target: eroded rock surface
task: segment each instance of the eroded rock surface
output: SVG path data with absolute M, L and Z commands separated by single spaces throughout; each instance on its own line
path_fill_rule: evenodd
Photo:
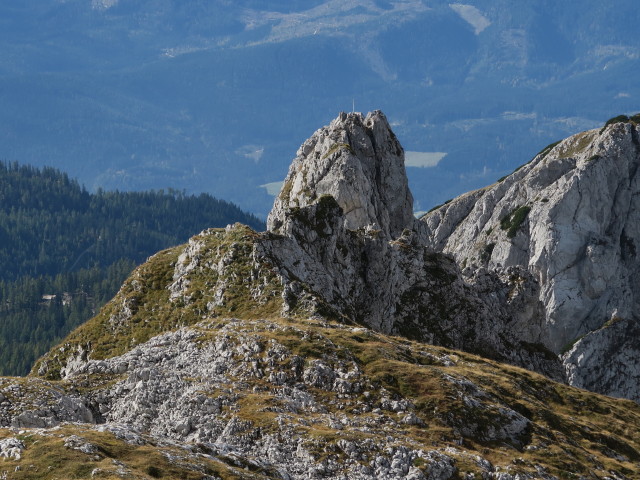
M 596 437 L 607 455 L 617 455 L 620 462 L 640 461 L 640 451 L 599 431 L 596 435 L 593 416 L 577 417 L 576 408 L 585 408 L 584 397 L 533 372 L 488 362 L 482 358 L 378 333 L 369 329 L 310 319 L 304 321 L 208 319 L 195 325 L 159 335 L 121 355 L 101 360 L 87 359 L 66 375 L 65 389 L 84 388 L 86 402 L 99 413 L 96 426 L 70 435 L 69 427 L 52 431 L 37 429 L 36 434 L 57 436 L 65 449 L 84 454 L 95 462 L 110 454 L 95 442 L 101 439 L 90 432 L 107 432 L 131 446 L 180 447 L 186 456 L 168 459 L 178 464 L 207 460 L 232 466 L 235 478 L 301 480 L 328 478 L 442 480 L 461 478 L 558 479 L 545 465 L 549 445 L 583 442 L 592 447 Z M 17 458 L 31 447 L 11 438 L 0 442 L 0 454 Z M 617 416 L 626 409 L 613 400 L 599 397 L 589 400 L 588 409 L 612 409 Z M 603 470 L 591 450 L 580 457 L 572 456 L 575 468 Z M 132 476 L 126 461 L 117 463 L 116 478 Z M 489 460 L 485 453 L 498 444 L 504 456 Z M 88 421 L 69 414 L 67 421 Z M 11 386 L 0 390 L 9 393 Z
M 288 233 L 288 212 L 293 208 L 305 207 L 316 203 L 324 194 L 333 197 L 343 211 L 342 225 L 351 230 L 366 228 L 381 230 L 385 237 L 392 238 L 399 236 L 402 230 L 413 223 L 413 199 L 408 187 L 404 164 L 404 150 L 393 133 L 384 114 L 378 110 L 364 117 L 358 113 L 343 113 L 328 126 L 317 131 L 313 136 L 303 143 L 291 165 L 283 187 L 268 218 L 268 230 L 278 233 Z
M 25 381 L 21 379 L 0 378 L 0 427 L 31 428 L 39 428 L 52 427 L 64 422 L 95 422 L 96 418 L 88 401 L 80 395 L 68 394 L 57 386 L 41 380 Z
M 382 112 L 374 112 L 365 117 L 359 114 L 342 114 L 327 127 L 319 130 L 300 148 L 269 218 L 268 229 L 275 235 L 260 243 L 264 253 L 277 266 L 289 292 L 288 301 L 295 304 L 300 284 L 308 288 L 345 318 L 384 332 L 479 353 L 539 371 L 557 379 L 562 378 L 557 358 L 540 345 L 543 329 L 538 304 L 530 299 L 538 287 L 525 273 L 513 269 L 497 272 L 476 272 L 466 278 L 449 256 L 438 253 L 425 244 L 424 226 L 413 217 L 411 195 L 408 190 L 403 151 Z
M 496 184 L 456 199 L 424 217 L 430 244 L 440 251 L 453 255 L 458 263 L 474 270 L 485 268 L 492 271 L 514 267 L 521 268 L 539 287 L 536 297 L 545 318 L 540 340 L 557 354 L 571 351 L 563 357 L 570 383 L 605 393 L 639 400 L 640 352 L 637 331 L 640 284 L 640 179 L 638 172 L 640 157 L 639 127 L 634 122 L 620 123 L 576 135 L 546 149 L 514 173 Z

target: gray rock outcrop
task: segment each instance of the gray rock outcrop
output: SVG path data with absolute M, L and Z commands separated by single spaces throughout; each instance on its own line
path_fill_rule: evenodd
M 11 378 L 0 378 L 0 427 L 29 428 L 48 428 L 56 426 L 64 422 L 84 422 L 93 423 L 97 420 L 89 402 L 80 395 L 63 393 L 60 388 L 45 381 L 35 380 L 27 384 Z
M 108 432 L 132 445 L 183 444 L 191 453 L 231 463 L 245 470 L 264 472 L 262 477 L 247 476 L 242 478 L 272 478 L 286 480 L 308 480 L 328 478 L 346 478 L 364 480 L 451 480 L 458 472 L 471 469 L 484 478 L 504 478 L 493 476 L 500 468 L 468 448 L 437 448 L 406 438 L 407 433 L 444 424 L 463 446 L 463 439 L 488 444 L 497 442 L 519 450 L 531 444 L 532 421 L 511 407 L 518 408 L 462 375 L 470 363 L 480 370 L 476 360 L 458 358 L 424 345 L 393 338 L 388 346 L 390 355 L 399 350 L 420 359 L 420 363 L 409 363 L 410 370 L 427 369 L 448 396 L 441 410 L 416 405 L 413 399 L 381 387 L 380 380 L 369 375 L 357 355 L 330 342 L 336 332 L 342 339 L 354 338 L 367 348 L 386 338 L 367 329 L 310 321 L 299 326 L 266 320 L 249 321 L 227 318 L 222 326 L 216 319 L 156 336 L 121 355 L 103 360 L 76 360 L 66 384 L 90 386 L 87 400 L 100 412 L 100 419 L 79 419 L 70 413 L 64 421 L 100 423 L 95 430 Z M 298 349 L 311 339 L 323 346 L 320 358 L 304 358 L 281 342 L 292 334 L 301 339 L 291 347 Z M 95 445 L 79 435 L 62 436 L 65 448 L 93 456 L 100 453 Z M 18 458 L 25 446 L 15 438 L 0 441 L 0 455 Z M 308 435 L 309 429 L 316 429 L 327 437 Z M 0 391 L 9 394 L 16 389 L 0 385 Z M 33 413 L 47 420 L 44 411 Z M 534 475 L 519 478 L 548 478 Z
M 317 131 L 299 150 L 268 220 L 268 229 L 272 235 L 260 244 L 261 255 L 279 267 L 289 303 L 295 304 L 303 286 L 320 298 L 338 315 L 382 332 L 398 334 L 436 344 L 467 350 L 536 370 L 557 379 L 562 379 L 559 361 L 540 344 L 542 327 L 537 303 L 529 301 L 538 286 L 515 268 L 497 272 L 479 272 L 466 278 L 449 256 L 434 252 L 424 241 L 423 225 L 413 217 L 411 195 L 408 188 L 402 149 L 382 113 L 374 112 L 364 117 L 358 113 L 342 114 L 327 127 Z
M 269 231 L 283 233 L 287 231 L 287 212 L 292 208 L 300 208 L 314 204 L 324 195 L 332 196 L 343 211 L 343 227 L 353 230 L 366 227 L 382 231 L 387 238 L 399 236 L 402 230 L 413 223 L 413 199 L 408 187 L 404 164 L 404 151 L 391 129 L 383 112 L 375 111 L 365 117 L 357 113 L 342 113 L 330 125 L 319 130 L 300 147 L 291 165 L 283 187 L 268 218 L 267 227 Z
M 428 228 L 428 243 L 435 249 L 454 256 L 458 264 L 467 266 L 469 270 L 485 269 L 496 271 L 506 268 L 520 268 L 539 288 L 535 298 L 530 299 L 542 313 L 544 327 L 539 336 L 540 341 L 562 357 L 570 383 L 604 393 L 640 400 L 640 352 L 638 332 L 640 293 L 640 179 L 637 172 L 640 161 L 639 127 L 633 122 L 620 122 L 576 135 L 546 149 L 510 176 L 489 187 L 460 197 L 425 216 L 422 220 Z
M 16 438 L 12 437 L 0 440 L 0 457 L 19 460 L 25 448 L 25 446 L 23 442 Z

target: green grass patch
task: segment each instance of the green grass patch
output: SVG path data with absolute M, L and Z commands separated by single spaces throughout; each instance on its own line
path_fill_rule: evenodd
M 596 135 L 596 131 L 587 131 L 576 135 L 564 143 L 562 148 L 558 154 L 558 157 L 563 158 L 569 158 L 574 157 L 580 153 L 584 152 L 592 143 Z
M 618 123 L 629 123 L 630 119 L 627 115 L 618 115 L 618 116 L 611 118 L 605 122 L 605 125 L 601 128 L 600 133 L 604 133 L 602 132 L 609 126 Z
M 610 125 L 618 123 L 632 123 L 637 125 L 640 124 L 640 112 L 631 116 L 623 115 L 619 115 L 608 120 L 602 128 L 601 127 L 600 134 Z
M 118 439 L 108 432 L 98 432 L 89 427 L 81 425 L 67 425 L 52 435 L 26 432 L 21 438 L 26 447 L 20 460 L 5 459 L 2 465 L 2 470 L 11 470 L 10 478 L 14 480 L 85 479 L 93 478 L 106 479 L 124 478 L 117 470 L 127 471 L 126 478 L 138 478 L 142 479 L 157 478 L 199 480 L 203 478 L 203 471 L 221 478 L 238 480 L 251 478 L 256 480 L 266 478 L 261 475 L 247 475 L 241 470 L 210 458 L 186 459 L 182 461 L 172 461 L 164 454 L 168 454 L 175 458 L 185 457 L 185 451 L 177 448 L 148 445 L 141 446 L 128 444 Z M 78 435 L 97 448 L 97 453 L 87 454 L 64 446 L 65 438 L 71 435 Z M 0 439 L 12 436 L 10 430 L 0 429 Z
M 554 148 L 559 144 L 560 144 L 562 140 L 559 140 L 548 145 L 539 152 L 536 156 L 536 157 L 541 155 L 543 158 Z
M 291 193 L 293 186 L 293 181 L 291 180 L 287 180 L 283 185 L 283 186 L 278 196 L 278 198 L 282 201 L 284 201 L 288 199 Z
M 248 227 L 238 224 L 231 229 L 212 229 L 196 237 L 192 240 L 203 244 L 198 253 L 197 267 L 183 275 L 186 286 L 182 295 L 171 300 L 169 287 L 174 281 L 174 269 L 185 246 L 180 246 L 158 253 L 133 272 L 115 297 L 102 309 L 98 315 L 75 330 L 59 345 L 37 363 L 31 373 L 36 374 L 44 363 L 47 379 L 58 379 L 68 356 L 75 355 L 82 348 L 91 359 L 110 358 L 121 354 L 159 334 L 185 326 L 193 325 L 205 318 L 221 316 L 241 318 L 270 317 L 279 315 L 282 308 L 282 287 L 270 264 L 261 264 L 258 270 L 252 258 L 254 242 L 261 237 Z M 222 301 L 215 304 L 213 299 L 219 286 L 224 294 Z M 227 267 L 220 270 L 216 266 L 226 263 Z
M 507 215 L 500 220 L 500 225 L 501 229 L 507 231 L 507 238 L 514 238 L 516 235 L 518 230 L 521 226 L 525 220 L 527 216 L 531 210 L 531 207 L 525 205 L 517 208 Z
M 322 158 L 322 159 L 326 159 L 334 153 L 338 151 L 343 149 L 349 152 L 350 153 L 355 155 L 355 153 L 351 145 L 344 143 L 337 143 L 333 145 L 332 145 L 327 152 Z
M 429 213 L 438 209 L 450 203 L 453 199 L 448 199 L 443 203 L 435 206 L 430 209 L 427 213 Z

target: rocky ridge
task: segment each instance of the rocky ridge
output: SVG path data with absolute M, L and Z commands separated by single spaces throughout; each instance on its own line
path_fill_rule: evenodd
M 413 217 L 411 197 L 404 168 L 404 153 L 383 114 L 377 111 L 365 116 L 356 113 L 342 114 L 328 127 L 318 130 L 299 150 L 268 220 L 268 231 L 274 235 L 261 244 L 265 255 L 278 267 L 291 301 L 296 302 L 295 292 L 303 285 L 340 315 L 350 320 L 386 333 L 399 334 L 410 338 L 479 353 L 539 371 L 553 378 L 562 379 L 558 360 L 540 344 L 542 325 L 530 292 L 538 288 L 515 268 L 492 272 L 480 272 L 471 280 L 464 279 L 455 261 L 425 245 L 423 225 Z
M 380 111 L 368 115 L 344 114 L 301 146 L 263 234 L 240 225 L 203 231 L 184 245 L 158 253 L 136 270 L 104 309 L 41 360 L 27 379 L 0 379 L 0 452 L 5 459 L 5 478 L 42 478 L 43 472 L 65 478 L 416 479 L 558 479 L 570 472 L 576 478 L 631 479 L 640 468 L 640 407 L 634 402 L 601 396 L 558 383 L 542 375 L 496 361 L 507 361 L 563 380 L 560 360 L 540 342 L 546 341 L 544 309 L 539 304 L 540 283 L 521 265 L 461 269 L 452 255 L 435 252 L 428 226 L 414 219 L 402 163 L 402 150 Z M 482 352 L 483 358 L 451 348 Z M 390 171 L 402 178 L 385 178 Z
M 640 407 L 631 402 L 607 398 L 550 381 L 541 375 L 467 354 L 379 333 L 366 328 L 307 318 L 240 319 L 212 318 L 153 337 L 120 355 L 77 362 L 64 381 L 44 381 L 36 379 L 3 379 L 1 408 L 0 453 L 8 458 L 1 467 L 13 469 L 8 478 L 39 478 L 35 473 L 49 468 L 38 459 L 45 444 L 63 463 L 54 472 L 66 471 L 69 478 L 186 478 L 309 479 L 332 478 L 375 479 L 559 479 L 567 471 L 579 478 L 631 479 L 640 466 Z M 56 407 L 42 408 L 50 396 L 60 403 L 79 405 L 78 412 L 91 412 L 92 419 L 70 412 L 66 419 Z M 190 308 L 183 306 L 173 312 L 188 315 Z
M 530 162 L 494 185 L 458 198 L 428 214 L 422 219 L 427 227 L 428 242 L 434 249 L 453 255 L 459 265 L 466 266 L 465 274 L 474 275 L 478 271 L 501 271 L 505 268 L 519 268 L 523 277 L 540 286 L 534 297 L 545 322 L 539 340 L 561 357 L 569 383 L 606 394 L 640 400 L 640 351 L 638 347 L 638 314 L 640 283 L 640 260 L 636 252 L 640 244 L 640 187 L 638 169 L 640 163 L 639 116 L 630 118 L 620 116 L 602 128 L 581 133 L 546 148 Z

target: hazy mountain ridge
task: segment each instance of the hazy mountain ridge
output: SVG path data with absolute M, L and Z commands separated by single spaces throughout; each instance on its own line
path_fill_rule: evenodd
M 509 2 L 475 2 L 473 7 L 463 4 L 388 1 L 312 2 L 289 3 L 275 2 L 95 2 L 75 0 L 55 3 L 41 1 L 3 7 L 1 81 L 5 109 L 1 120 L 5 125 L 3 157 L 33 164 L 56 164 L 91 187 L 129 189 L 174 187 L 192 192 L 207 191 L 264 216 L 272 200 L 261 186 L 282 180 L 292 154 L 291 145 L 299 144 L 316 125 L 326 123 L 336 111 L 350 109 L 354 100 L 358 111 L 383 107 L 408 151 L 448 153 L 436 168 L 410 168 L 410 181 L 416 196 L 416 210 L 425 210 L 445 199 L 497 179 L 525 160 L 523 153 L 576 131 L 596 127 L 614 112 L 636 110 L 639 92 L 634 82 L 640 48 L 636 38 L 637 10 L 630 0 L 606 6 L 594 1 L 553 3 L 540 0 L 517 9 Z M 249 147 L 260 156 L 246 156 Z M 310 113 L 299 120 L 302 108 Z M 446 191 L 435 186 L 450 185 Z

